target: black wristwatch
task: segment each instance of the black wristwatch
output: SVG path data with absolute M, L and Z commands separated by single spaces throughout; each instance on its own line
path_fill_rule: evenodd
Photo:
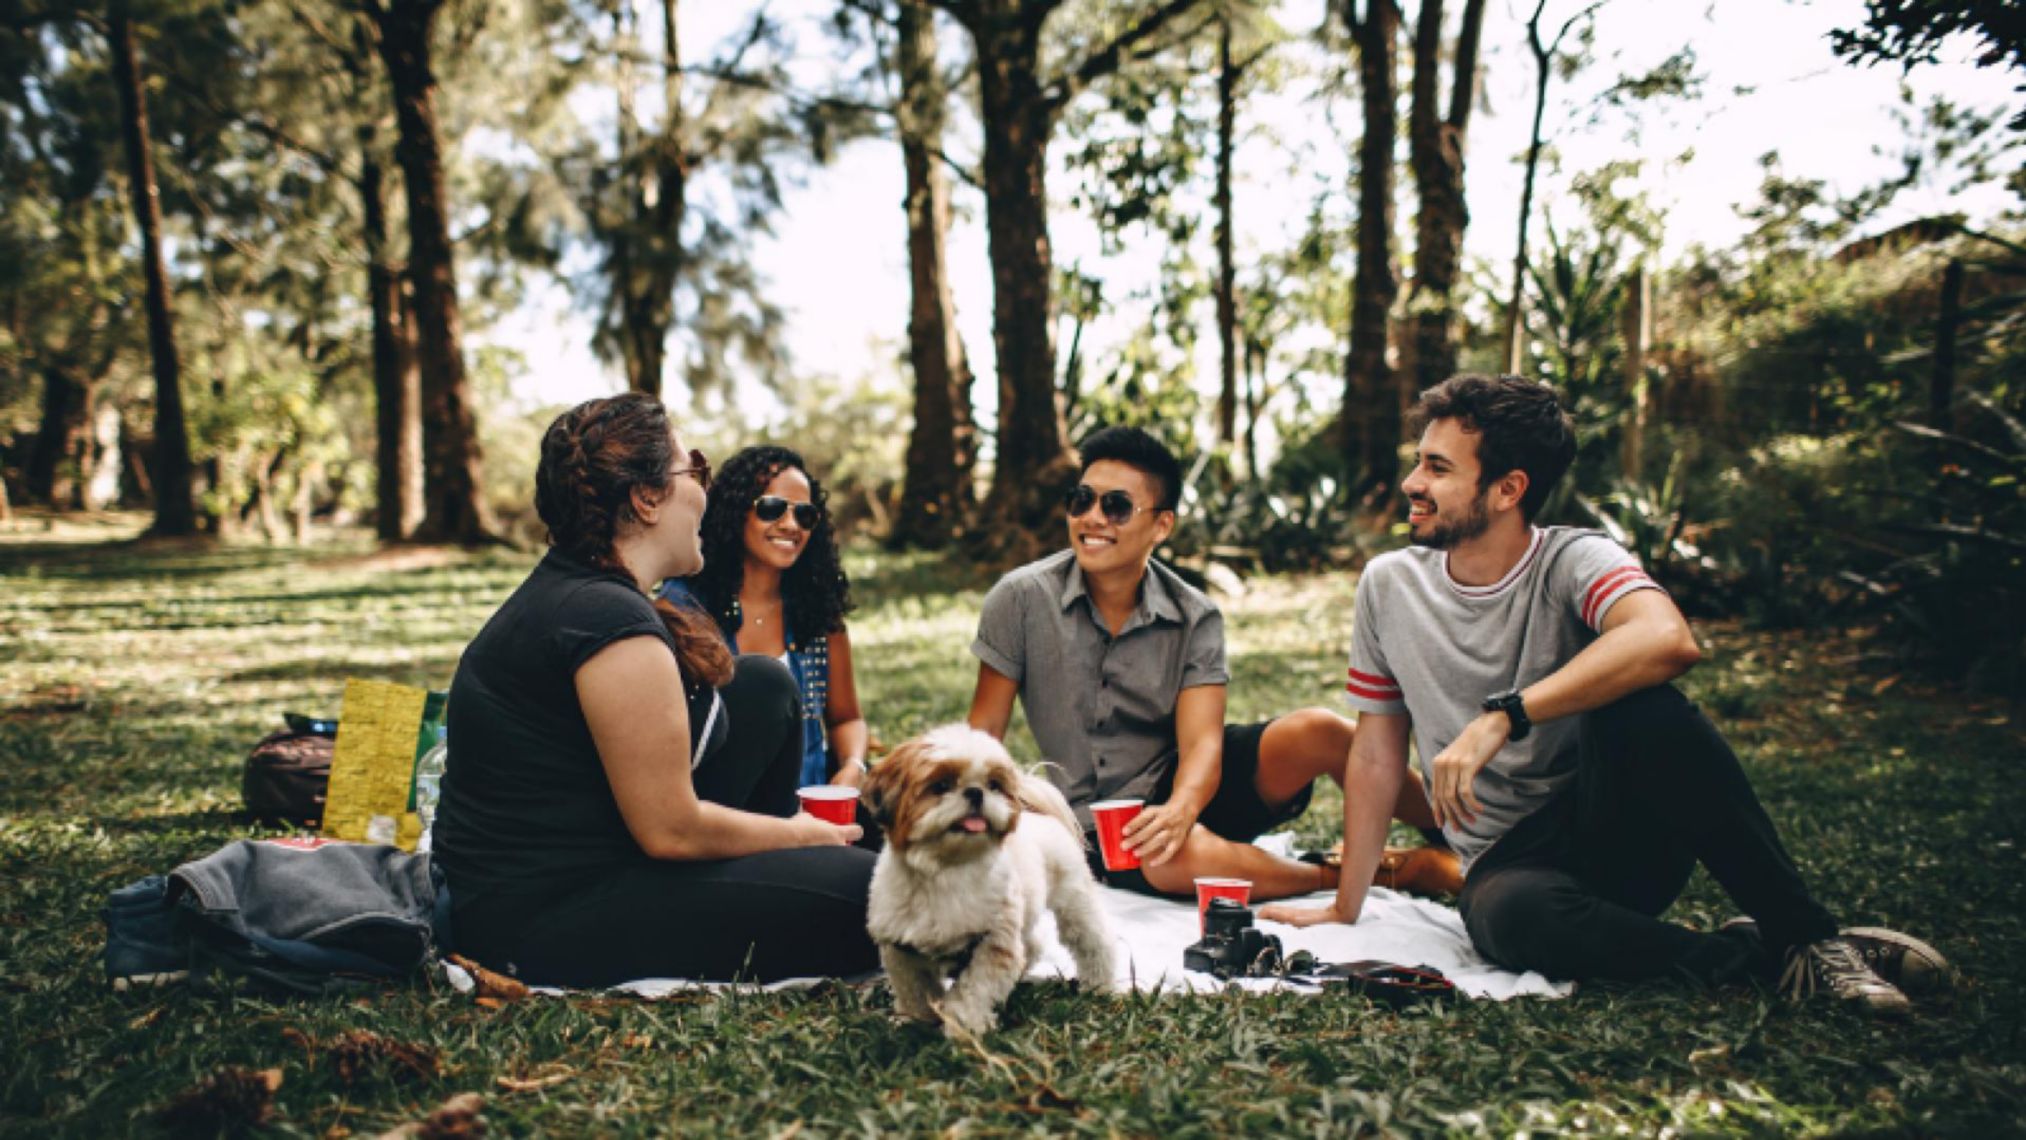
M 1519 690 L 1506 690 L 1483 699 L 1482 708 L 1488 712 L 1504 712 L 1510 721 L 1509 741 L 1520 741 L 1529 734 L 1533 726 L 1527 713 Z

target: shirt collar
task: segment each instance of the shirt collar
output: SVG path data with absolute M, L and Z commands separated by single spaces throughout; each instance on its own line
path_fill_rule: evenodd
M 1141 582 L 1140 595 L 1133 614 L 1127 621 L 1125 630 L 1163 620 L 1179 624 L 1183 621 L 1181 611 L 1170 590 L 1157 572 L 1155 564 L 1151 560 Z M 1067 610 L 1079 600 L 1089 598 L 1084 573 L 1071 552 L 1064 584 L 1059 600 L 1062 609 Z

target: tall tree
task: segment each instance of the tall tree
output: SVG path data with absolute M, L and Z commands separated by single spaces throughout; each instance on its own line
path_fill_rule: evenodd
M 1366 489 L 1391 487 L 1396 480 L 1402 406 L 1397 377 L 1388 354 L 1391 308 L 1399 293 L 1393 258 L 1394 192 L 1394 153 L 1397 137 L 1397 57 L 1402 14 L 1395 0 L 1367 0 L 1361 16 L 1357 3 L 1346 3 L 1342 12 L 1358 55 L 1363 131 L 1358 153 L 1358 196 L 1357 253 L 1342 415 L 1345 468 L 1353 484 Z
M 932 10 L 915 0 L 902 0 L 898 10 L 895 67 L 900 83 L 898 126 L 906 177 L 905 211 L 907 222 L 911 296 L 908 355 L 915 378 L 914 416 L 907 451 L 902 501 L 891 532 L 894 544 L 937 548 L 965 530 L 974 504 L 972 485 L 976 441 L 971 402 L 972 375 L 955 319 L 955 308 L 946 265 L 951 189 L 941 160 L 948 94 L 940 74 Z
M 1138 5 L 1119 33 L 1055 76 L 1046 75 L 1041 60 L 1044 30 L 1062 0 L 930 0 L 970 32 L 977 61 L 984 135 L 983 167 L 989 253 L 994 285 L 994 345 L 999 387 L 997 446 L 992 484 L 984 507 L 985 531 L 996 539 L 1020 532 L 1037 535 L 1046 526 L 1073 468 L 1056 386 L 1054 345 L 1050 330 L 1052 257 L 1047 216 L 1047 150 L 1061 108 L 1092 83 L 1116 71 L 1145 41 L 1204 0 L 1174 0 Z
M 1219 339 L 1219 393 L 1216 409 L 1217 441 L 1226 447 L 1233 444 L 1237 435 L 1238 373 L 1233 187 L 1236 135 L 1237 89 L 1241 66 L 1233 61 L 1231 20 L 1228 13 L 1221 13 L 1218 21 L 1217 118 L 1217 150 L 1213 208 L 1216 214 L 1217 275 L 1215 293 Z
M 1570 32 L 1589 19 L 1608 0 L 1594 0 L 1563 23 L 1552 39 L 1543 41 L 1543 19 L 1548 0 L 1539 0 L 1526 25 L 1528 45 L 1536 65 L 1535 94 L 1529 143 L 1525 161 L 1511 285 L 1502 339 L 1502 353 L 1507 373 L 1518 373 L 1522 366 L 1520 331 L 1523 326 L 1525 283 L 1529 271 L 1528 232 L 1543 137 L 1543 122 L 1549 84 L 1562 44 Z
M 667 337 L 674 318 L 674 293 L 683 258 L 681 233 L 688 200 L 687 136 L 682 98 L 683 74 L 677 0 L 661 0 L 662 43 L 660 57 L 662 102 L 658 127 L 652 133 L 642 131 L 637 113 L 632 60 L 638 40 L 634 5 L 622 2 L 613 11 L 619 51 L 618 109 L 619 154 L 626 205 L 625 215 L 608 239 L 609 270 L 617 321 L 614 329 L 630 390 L 661 395 Z
M 370 112 L 360 115 L 354 132 L 359 164 L 354 182 L 361 205 L 361 229 L 366 268 L 375 413 L 376 533 L 383 541 L 396 542 L 410 538 L 426 514 L 421 406 L 421 388 L 410 303 L 403 268 L 395 254 L 388 218 L 379 116 Z M 360 106 L 373 107 L 378 89 L 371 76 L 372 27 L 363 13 L 353 24 L 341 58 Z
M 462 322 L 448 221 L 443 150 L 438 127 L 431 33 L 443 0 L 362 0 L 376 31 L 378 50 L 388 70 L 400 132 L 396 153 L 403 170 L 409 241 L 409 277 L 413 287 L 418 353 L 421 364 L 426 512 L 414 536 L 417 540 L 471 543 L 490 541 L 493 527 L 482 493 L 481 454 L 462 349 Z
M 1466 0 L 1455 40 L 1447 111 L 1441 107 L 1444 0 L 1423 0 L 1416 21 L 1409 135 L 1410 161 L 1418 199 L 1413 279 L 1409 295 L 1410 327 L 1407 338 L 1414 388 L 1425 390 L 1456 372 L 1457 348 L 1455 294 L 1468 215 L 1465 193 L 1465 146 L 1469 121 L 1476 101 L 1478 57 L 1486 0 Z
M 754 234 L 764 234 L 780 202 L 783 166 L 812 153 L 822 159 L 840 131 L 856 130 L 855 109 L 840 112 L 832 101 L 795 94 L 785 61 L 792 45 L 764 7 L 710 59 L 688 62 L 680 38 L 681 7 L 675 0 L 662 0 L 656 21 L 642 21 L 635 3 L 602 3 L 612 28 L 590 32 L 586 55 L 614 66 L 592 82 L 609 85 L 617 103 L 615 146 L 579 135 L 557 158 L 564 182 L 580 191 L 588 235 L 602 255 L 597 273 L 584 284 L 601 309 L 593 346 L 602 358 L 621 363 L 632 389 L 661 393 L 671 354 L 689 346 L 680 368 L 693 391 L 718 386 L 728 379 L 727 363 L 737 356 L 771 382 L 783 359 L 779 338 L 781 319 L 746 255 Z M 643 36 L 658 33 L 658 49 L 643 49 Z M 651 82 L 659 96 L 642 99 Z
M 126 0 L 116 0 L 108 14 L 107 30 L 135 219 L 142 238 L 142 265 L 156 403 L 153 473 L 155 516 L 149 532 L 163 537 L 195 534 L 198 524 L 192 488 L 193 465 L 180 384 L 180 365 L 170 309 L 170 295 L 161 237 L 162 215 L 150 144 L 147 106 L 131 15 Z

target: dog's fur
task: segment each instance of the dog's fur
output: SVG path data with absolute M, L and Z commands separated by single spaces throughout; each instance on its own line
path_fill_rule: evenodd
M 1081 829 L 1062 794 L 1044 779 L 1020 772 L 996 738 L 966 726 L 951 724 L 906 742 L 873 769 L 863 788 L 863 802 L 887 834 L 871 883 L 868 927 L 881 952 L 899 1014 L 925 1022 L 942 1022 L 949 1036 L 979 1035 L 995 1027 L 999 1008 L 1040 951 L 1037 925 L 1045 907 L 1055 912 L 1059 934 L 1075 960 L 1080 984 L 1087 989 L 1107 989 L 1113 982 L 1113 947 L 1084 855 Z

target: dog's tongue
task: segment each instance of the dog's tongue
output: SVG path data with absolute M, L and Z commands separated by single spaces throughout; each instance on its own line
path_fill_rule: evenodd
M 961 829 L 968 833 L 981 833 L 987 829 L 987 822 L 982 816 L 972 815 L 964 818 L 960 823 Z

